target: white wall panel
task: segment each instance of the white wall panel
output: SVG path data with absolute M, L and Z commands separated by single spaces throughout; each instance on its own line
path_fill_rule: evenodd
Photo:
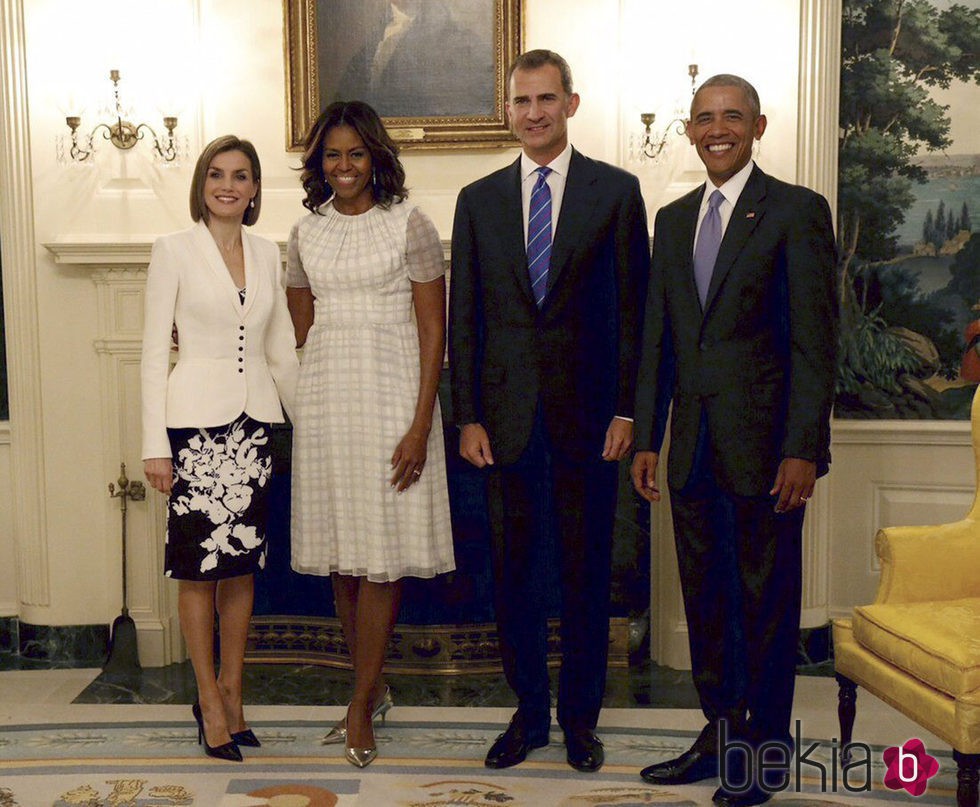
M 831 616 L 846 616 L 855 605 L 873 601 L 877 588 L 879 568 L 874 552 L 874 535 L 883 526 L 947 523 L 963 518 L 972 505 L 976 474 L 968 422 L 906 422 L 835 421 L 833 432 L 833 463 L 829 479 L 833 502 L 829 561 Z
M 11 457 L 9 427 L 0 423 L 0 617 L 17 616 L 20 610 L 17 595 L 17 578 L 16 547 L 14 537 L 14 503 L 11 496 L 12 484 L 10 462 Z

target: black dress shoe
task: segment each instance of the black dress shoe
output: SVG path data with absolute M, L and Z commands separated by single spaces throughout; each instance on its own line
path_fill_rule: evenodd
M 235 761 L 240 762 L 244 761 L 240 750 L 238 746 L 233 740 L 227 743 L 217 746 L 210 746 L 207 741 L 204 730 L 203 714 L 199 703 L 195 702 L 192 707 L 192 712 L 198 727 L 198 744 L 203 746 L 206 754 L 210 757 L 227 761 Z
M 565 733 L 566 756 L 568 764 L 574 769 L 584 772 L 593 772 L 600 769 L 604 761 L 604 751 L 603 744 L 590 729 Z
M 652 784 L 667 785 L 687 784 L 711 778 L 717 777 L 719 770 L 716 752 L 707 752 L 695 745 L 676 758 L 644 768 L 640 774 L 644 781 Z
M 498 736 L 486 755 L 485 766 L 489 768 L 501 769 L 511 767 L 524 761 L 530 750 L 548 745 L 549 739 L 547 730 L 532 732 L 526 727 L 522 716 L 518 712 L 512 719 L 506 731 Z
M 234 743 L 239 746 L 252 747 L 261 747 L 261 743 L 250 728 L 239 732 L 232 732 L 231 737 Z
M 719 788 L 715 791 L 712 800 L 715 807 L 751 807 L 768 802 L 772 797 L 772 793 L 756 786 L 752 786 L 743 792 L 736 793 Z

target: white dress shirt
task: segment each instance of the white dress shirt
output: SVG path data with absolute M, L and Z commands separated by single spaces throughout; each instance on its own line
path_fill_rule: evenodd
M 546 166 L 552 170 L 546 180 L 551 192 L 552 240 L 555 234 L 569 168 L 572 151 L 571 145 L 567 144 L 564 150 Z M 531 194 L 538 177 L 537 170 L 540 166 L 522 151 L 520 164 L 521 176 L 521 187 L 524 234 L 524 242 L 527 243 L 528 227 Z
M 718 209 L 721 222 L 721 232 L 723 238 L 727 229 L 732 213 L 754 167 L 754 161 L 750 160 L 744 167 L 721 186 L 716 188 L 709 178 L 706 183 L 706 187 L 701 201 L 694 241 L 692 247 L 697 244 L 697 238 L 704 218 L 708 210 L 710 197 L 715 189 L 720 190 L 725 198 Z

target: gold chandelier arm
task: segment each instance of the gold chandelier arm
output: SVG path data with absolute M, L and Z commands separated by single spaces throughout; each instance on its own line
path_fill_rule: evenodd
M 178 152 L 178 145 L 173 134 L 173 130 L 176 126 L 176 117 L 164 117 L 164 123 L 167 129 L 167 136 L 161 143 L 161 139 L 149 124 L 140 124 L 136 129 L 139 140 L 145 136 L 143 130 L 148 131 L 152 136 L 153 148 L 160 158 L 166 162 L 171 162 L 176 159 Z
M 655 160 L 665 148 L 668 142 L 672 127 L 675 134 L 683 136 L 686 132 L 686 121 L 679 117 L 670 121 L 664 129 L 662 134 L 656 142 L 651 132 L 654 115 L 645 112 L 642 121 L 645 125 L 645 133 L 641 148 L 642 153 L 650 160 Z
M 112 82 L 116 121 L 112 123 L 99 123 L 89 133 L 85 146 L 79 144 L 78 132 L 81 121 L 80 116 L 68 116 L 65 121 L 71 131 L 71 147 L 69 152 L 72 160 L 76 162 L 86 161 L 94 152 L 93 140 L 97 132 L 103 130 L 102 137 L 121 150 L 129 150 L 146 137 L 147 131 L 152 138 L 154 151 L 164 162 L 173 162 L 179 156 L 179 146 L 174 136 L 173 132 L 177 125 L 177 116 L 164 116 L 163 123 L 167 131 L 166 139 L 161 140 L 152 126 L 146 123 L 134 124 L 124 119 L 119 87 L 120 75 L 119 71 L 114 69 L 109 73 Z

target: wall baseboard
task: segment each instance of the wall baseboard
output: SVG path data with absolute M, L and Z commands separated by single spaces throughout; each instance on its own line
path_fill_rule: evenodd
M 0 653 L 11 653 L 17 651 L 19 646 L 18 641 L 19 618 L 15 616 L 0 616 Z
M 107 654 L 109 635 L 109 625 L 36 626 L 15 620 L 17 626 L 16 643 L 11 650 L 25 658 L 72 665 L 101 666 Z

